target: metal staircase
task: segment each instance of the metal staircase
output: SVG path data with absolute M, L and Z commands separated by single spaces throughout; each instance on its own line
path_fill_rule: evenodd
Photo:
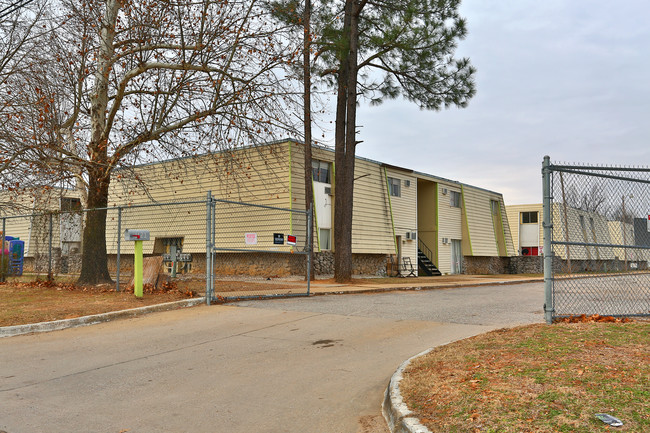
M 433 255 L 432 251 L 418 238 L 418 266 L 422 273 L 423 274 L 429 276 L 441 276 L 442 274 L 436 266 L 431 259 Z

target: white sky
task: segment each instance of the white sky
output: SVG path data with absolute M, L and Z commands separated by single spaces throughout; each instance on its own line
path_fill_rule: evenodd
M 460 13 L 467 19 L 469 36 L 459 44 L 458 56 L 468 56 L 476 68 L 477 93 L 467 108 L 439 111 L 420 111 L 415 105 L 403 100 L 389 101 L 378 107 L 361 106 L 358 111 L 359 139 L 365 141 L 357 147 L 357 155 L 459 181 L 503 193 L 506 204 L 541 203 L 541 163 L 544 155 L 550 155 L 552 161 L 625 165 L 650 165 L 650 72 L 650 3 L 646 0 L 544 0 L 463 0 Z

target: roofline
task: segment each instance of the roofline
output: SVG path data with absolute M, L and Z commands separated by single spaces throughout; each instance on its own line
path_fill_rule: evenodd
M 355 159 L 372 163 L 388 168 L 406 172 L 414 174 L 417 178 L 429 178 L 459 185 L 494 194 L 503 197 L 503 194 L 495 191 L 469 184 L 414 170 L 393 165 L 361 156 L 355 155 Z M 134 165 L 133 168 L 137 168 L 172 162 L 218 154 L 228 151 L 226 150 L 215 152 L 208 152 L 201 154 L 192 155 L 153 162 Z M 243 146 L 234 150 L 276 145 L 290 142 L 305 145 L 304 141 L 290 137 L 271 141 L 255 145 L 249 145 Z M 334 153 L 335 151 L 331 148 L 326 146 L 313 143 L 311 148 L 316 148 Z M 115 170 L 117 171 L 126 169 L 126 168 Z

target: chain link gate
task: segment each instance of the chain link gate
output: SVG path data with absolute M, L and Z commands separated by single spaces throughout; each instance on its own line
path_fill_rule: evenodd
M 650 168 L 550 164 L 548 155 L 543 162 L 543 217 L 544 239 L 545 315 L 548 324 L 556 318 L 585 315 L 596 315 L 621 317 L 650 316 Z
M 312 223 L 312 211 L 289 209 L 212 198 L 209 192 L 208 197 L 208 218 L 206 242 L 207 260 L 206 272 L 207 284 L 207 302 L 221 302 L 246 299 L 256 299 L 277 297 L 310 296 L 311 263 L 311 256 L 309 250 L 312 244 L 310 227 Z

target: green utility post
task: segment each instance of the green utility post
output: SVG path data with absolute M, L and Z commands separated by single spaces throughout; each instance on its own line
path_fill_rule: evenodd
M 147 241 L 150 240 L 150 233 L 146 230 L 138 230 L 126 229 L 124 233 L 125 240 L 130 241 L 135 241 L 134 250 L 134 292 L 135 296 L 140 298 L 143 297 L 143 241 Z
M 143 240 L 135 240 L 134 261 L 134 292 L 135 296 L 140 298 L 143 297 Z

